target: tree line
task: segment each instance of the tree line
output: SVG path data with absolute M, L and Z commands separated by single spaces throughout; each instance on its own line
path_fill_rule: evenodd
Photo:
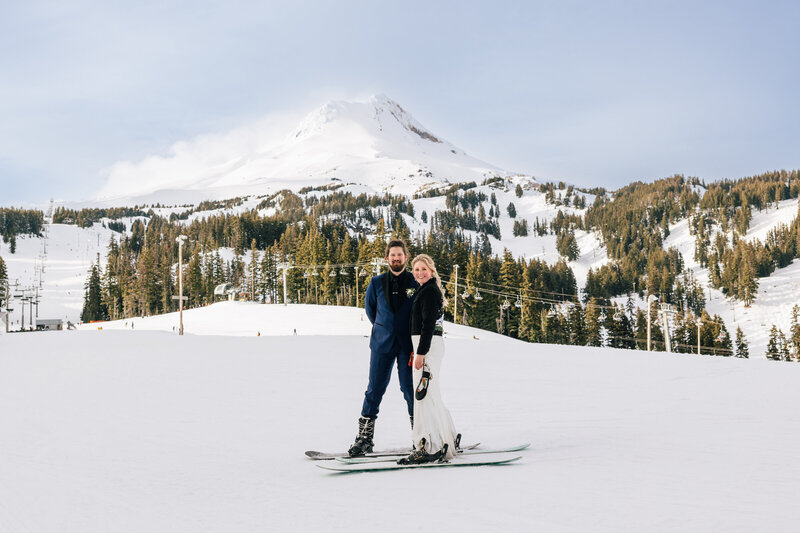
M 779 361 L 791 361 L 800 362 L 800 305 L 795 304 L 792 309 L 788 335 L 778 328 L 773 324 L 770 330 L 766 354 L 768 359 Z
M 399 216 L 391 229 L 384 214 L 377 218 L 373 236 L 354 234 L 340 221 L 308 216 L 290 223 L 280 211 L 271 217 L 259 217 L 254 211 L 237 215 L 218 215 L 183 225 L 155 216 L 146 223 L 135 221 L 130 234 L 110 240 L 105 270 L 100 269 L 100 260 L 92 266 L 87 280 L 82 320 L 91 321 L 157 314 L 175 310 L 177 235 L 186 234 L 190 239 L 184 251 L 184 293 L 188 298 L 187 307 L 203 306 L 214 301 L 214 288 L 228 282 L 246 297 L 256 301 L 282 303 L 284 298 L 281 262 L 291 265 L 286 272 L 287 302 L 361 306 L 371 276 L 375 274 L 370 263 L 383 256 L 385 244 L 392 236 L 407 240 L 411 256 L 425 252 L 434 259 L 448 291 L 447 319 L 528 341 L 641 349 L 646 349 L 646 319 L 644 311 L 635 309 L 632 303 L 624 309 L 605 298 L 579 299 L 575 274 L 564 259 L 552 265 L 536 259 L 515 259 L 507 249 L 497 256 L 483 239 L 474 240 L 449 227 L 411 235 Z M 704 315 L 700 341 L 706 353 L 716 348 L 720 354 L 730 355 L 730 339 L 721 320 Z M 676 352 L 697 341 L 692 328 L 680 328 L 681 318 L 673 329 Z M 663 335 L 658 327 L 652 328 L 654 349 L 664 349 Z M 456 286 L 455 265 L 460 265 L 458 290 Z M 243 239 L 251 239 L 247 250 L 240 246 Z
M 5 243 L 9 244 L 10 249 L 10 253 L 14 254 L 16 250 L 18 236 L 23 235 L 41 236 L 44 224 L 44 216 L 41 210 L 28 210 L 16 208 L 4 208 L 0 207 L 0 235 Z

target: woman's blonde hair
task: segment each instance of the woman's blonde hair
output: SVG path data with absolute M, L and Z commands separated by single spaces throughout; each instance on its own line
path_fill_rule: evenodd
M 432 276 L 436 281 L 436 283 L 440 290 L 442 295 L 443 301 L 443 306 L 447 306 L 447 302 L 444 289 L 442 285 L 440 277 L 436 269 L 435 264 L 432 258 L 426 254 L 418 254 L 411 262 L 411 267 L 413 272 L 414 265 L 418 262 L 423 262 L 426 266 L 432 272 Z

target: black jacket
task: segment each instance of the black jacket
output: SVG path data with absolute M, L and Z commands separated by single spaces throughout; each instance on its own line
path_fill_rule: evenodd
M 424 355 L 428 353 L 437 321 L 443 315 L 443 296 L 437 284 L 436 279 L 431 278 L 417 290 L 411 311 L 410 326 L 410 331 L 411 335 L 419 335 L 421 336 L 416 353 L 420 355 Z
M 380 353 L 389 353 L 395 342 L 400 346 L 404 353 L 409 354 L 413 351 L 409 329 L 411 308 L 415 291 L 419 285 L 411 274 L 406 271 L 399 275 L 403 292 L 403 303 L 397 311 L 393 310 L 391 303 L 391 280 L 387 278 L 394 275 L 388 272 L 373 277 L 368 287 L 365 300 L 365 311 L 373 327 L 370 339 L 370 349 Z

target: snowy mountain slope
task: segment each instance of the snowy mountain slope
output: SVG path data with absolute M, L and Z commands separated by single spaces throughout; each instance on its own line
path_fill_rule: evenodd
M 221 304 L 185 313 L 194 324 L 183 338 L 171 333 L 177 315 L 137 320 L 135 331 L 85 331 L 1 336 L 0 342 L 0 456 L 8 458 L 0 472 L 0 528 L 5 532 L 248 531 L 407 531 L 420 525 L 432 531 L 518 531 L 534 529 L 556 532 L 669 531 L 790 532 L 800 519 L 794 496 L 800 488 L 794 437 L 800 430 L 797 416 L 799 366 L 756 361 L 527 344 L 479 330 L 446 324 L 446 356 L 441 375 L 443 395 L 465 440 L 493 445 L 530 441 L 534 445 L 514 466 L 354 475 L 327 474 L 303 456 L 305 449 L 340 450 L 353 440 L 366 379 L 369 352 L 362 323 L 354 310 L 325 307 Z M 394 376 L 383 402 L 375 437 L 379 448 L 408 444 L 408 420 Z M 291 330 L 299 321 L 298 336 L 254 336 L 268 322 L 279 332 Z M 415 509 L 409 499 L 422 488 L 436 499 Z M 343 335 L 327 336 L 319 334 L 333 322 Z
M 742 302 L 726 298 L 722 292 L 710 286 L 708 269 L 701 266 L 694 258 L 695 237 L 689 233 L 689 221 L 685 218 L 670 227 L 670 234 L 664 241 L 664 248 L 676 247 L 682 255 L 686 268 L 690 270 L 701 285 L 706 288 L 707 310 L 712 315 L 719 314 L 724 321 L 731 335 L 735 335 L 737 326 L 742 328 L 750 347 L 751 356 L 762 356 L 766 350 L 770 328 L 774 324 L 785 332 L 789 330 L 792 307 L 800 301 L 800 261 L 796 260 L 784 269 L 778 269 L 766 278 L 759 278 L 759 287 L 756 298 L 751 307 L 746 308 Z M 769 231 L 781 224 L 790 224 L 798 214 L 798 199 L 779 202 L 777 207 L 770 207 L 760 212 L 754 211 L 750 226 L 744 240 L 757 239 L 763 243 Z M 715 227 L 712 237 L 720 229 Z
M 16 254 L 10 254 L 9 245 L 0 241 L 0 254 L 7 266 L 9 283 L 14 294 L 16 283 L 20 289 L 39 288 L 40 303 L 38 307 L 38 317 L 44 319 L 59 319 L 78 322 L 83 304 L 84 287 L 91 264 L 100 256 L 101 264 L 105 264 L 105 258 L 110 238 L 118 234 L 98 224 L 91 228 L 80 228 L 73 225 L 45 224 L 45 233 L 42 238 L 27 236 L 18 236 Z M 22 316 L 22 304 L 16 299 L 11 317 L 11 330 L 19 329 Z M 30 325 L 30 308 L 25 305 L 25 326 Z
M 572 207 L 556 206 L 546 201 L 545 194 L 538 189 L 538 185 L 532 178 L 525 176 L 513 176 L 505 179 L 503 187 L 481 186 L 469 190 L 486 194 L 487 200 L 482 204 L 486 213 L 493 205 L 489 199 L 493 193 L 497 200 L 496 208 L 500 210 L 499 222 L 501 239 L 497 239 L 493 236 L 488 237 L 494 254 L 501 255 L 506 248 L 517 258 L 537 259 L 552 265 L 562 259 L 556 247 L 556 236 L 551 234 L 539 236 L 533 230 L 533 224 L 536 220 L 547 226 L 562 212 L 567 215 L 575 215 L 582 216 L 586 210 Z M 609 261 L 605 248 L 598 233 L 574 230 L 580 251 L 580 257 L 575 261 L 568 262 L 574 273 L 579 287 L 584 288 L 589 268 L 596 269 Z M 413 199 L 415 217 L 403 216 L 412 233 L 431 230 L 431 218 L 426 224 L 421 221 L 421 213 L 425 210 L 429 217 L 437 210 L 447 210 L 444 197 Z M 527 220 L 530 229 L 527 236 L 514 236 L 513 231 L 514 221 Z M 587 208 L 594 202 L 595 196 L 589 193 L 575 192 L 586 200 Z M 513 202 L 517 215 L 512 218 L 508 212 L 508 206 Z M 519 183 L 523 188 L 523 197 L 517 197 L 514 190 Z M 464 234 L 476 240 L 479 233 L 465 229 Z
M 83 302 L 83 289 L 91 263 L 95 261 L 98 253 L 103 267 L 110 238 L 120 239 L 121 235 L 102 226 L 110 221 L 105 219 L 90 228 L 80 228 L 74 225 L 46 224 L 49 238 L 21 237 L 15 254 L 10 254 L 9 246 L 0 241 L 0 255 L 8 264 L 10 283 L 18 281 L 21 286 L 30 287 L 38 284 L 39 277 L 35 267 L 42 262 L 42 249 L 49 248 L 42 277 L 40 318 L 60 318 L 78 323 Z M 501 232 L 501 240 L 490 235 L 489 240 L 494 254 L 502 255 L 504 249 L 510 250 L 514 256 L 542 260 L 552 264 L 560 259 L 554 235 L 538 235 L 532 230 L 535 219 L 546 226 L 562 211 L 567 214 L 582 215 L 586 210 L 548 204 L 535 179 L 525 176 L 513 176 L 505 179 L 502 185 L 478 185 L 469 191 L 484 194 L 487 198 L 482 204 L 487 214 L 494 207 L 489 198 L 494 194 L 497 200 L 496 208 L 502 213 L 498 220 Z M 579 288 L 584 286 L 589 268 L 595 269 L 609 261 L 597 234 L 576 230 L 576 235 L 581 255 L 578 260 L 569 263 L 575 274 Z M 444 196 L 410 199 L 414 207 L 415 216 L 402 215 L 413 236 L 431 230 L 435 210 L 447 210 Z M 213 216 L 240 214 L 254 209 L 265 199 L 265 195 L 243 197 L 236 205 L 194 212 L 178 223 L 189 224 L 195 220 Z M 147 205 L 142 208 L 168 219 L 171 214 L 180 214 L 196 207 L 199 203 L 181 202 L 168 207 Z M 349 192 L 356 195 L 373 191 L 367 186 L 360 184 L 347 184 L 335 192 Z M 528 236 L 513 236 L 513 223 L 527 219 L 530 228 Z M 146 222 L 146 217 L 124 217 L 115 221 L 124 223 L 128 236 L 136 219 Z M 334 192 L 317 190 L 306 193 L 302 197 L 319 197 L 329 195 Z M 515 203 L 517 218 L 511 218 L 507 211 L 508 203 Z M 12 326 L 21 320 L 21 308 L 12 314 Z M 594 195 L 578 192 L 590 206 L 594 200 Z M 276 208 L 265 208 L 258 213 L 263 216 L 275 214 Z M 226 260 L 233 258 L 231 249 L 222 249 L 221 253 Z M 519 183 L 524 190 L 522 198 L 516 196 L 515 189 Z M 465 234 L 477 240 L 477 232 L 465 230 Z M 59 205 L 75 209 L 81 206 L 68 203 Z M 427 222 L 422 221 L 423 210 L 428 216 Z M 249 250 L 244 259 L 249 262 Z M 384 207 L 383 212 L 388 217 L 388 211 Z
M 750 345 L 751 356 L 760 358 L 764 354 L 771 325 L 775 324 L 785 332 L 789 329 L 790 314 L 800 287 L 797 262 L 761 280 L 756 300 L 749 309 L 741 303 L 725 299 L 720 291 L 708 288 L 708 271 L 694 261 L 694 237 L 689 234 L 687 219 L 671 225 L 670 234 L 664 242 L 665 249 L 675 246 L 681 253 L 686 266 L 707 291 L 707 311 L 721 316 L 732 335 L 740 325 Z M 47 269 L 43 275 L 42 302 L 39 310 L 41 318 L 64 318 L 77 323 L 82 304 L 83 288 L 89 266 L 99 252 L 103 261 L 108 241 L 114 233 L 97 224 L 93 228 L 84 229 L 73 226 L 50 225 L 50 249 L 48 260 L 53 270 Z M 469 190 L 487 195 L 483 207 L 487 213 L 493 205 L 487 198 L 496 195 L 502 239 L 489 238 L 494 254 L 501 254 L 506 247 L 515 257 L 536 258 L 552 264 L 561 258 L 556 249 L 554 235 L 539 236 L 531 231 L 527 237 L 514 237 L 512 231 L 513 221 L 525 219 L 531 224 L 537 217 L 543 224 L 552 221 L 560 210 L 568 214 L 583 214 L 584 210 L 548 204 L 535 181 L 526 176 L 511 176 L 500 186 L 479 185 Z M 0 255 L 7 261 L 10 281 L 18 280 L 22 286 L 32 286 L 39 280 L 34 266 L 41 263 L 42 240 L 26 237 L 19 240 L 17 254 L 8 254 L 8 245 L 0 244 Z M 597 269 L 609 260 L 597 234 L 577 230 L 576 235 L 581 254 L 578 260 L 569 263 L 575 274 L 580 288 L 584 287 L 589 268 Z M 791 222 L 797 214 L 798 200 L 789 200 L 761 212 L 754 212 L 750 229 L 745 238 L 763 240 L 770 229 Z M 414 235 L 431 229 L 433 212 L 446 209 L 445 197 L 412 199 L 415 216 L 402 215 Z M 186 222 L 222 213 L 235 214 L 254 209 L 265 196 L 245 197 L 241 204 L 233 207 L 193 213 Z M 180 213 L 190 208 L 191 203 L 178 206 L 153 208 L 157 214 L 168 217 L 170 213 Z M 367 186 L 354 184 L 337 190 L 357 194 L 371 190 Z M 510 201 L 516 206 L 517 217 L 513 220 L 506 211 Z M 21 315 L 19 305 L 12 315 L 12 327 L 19 322 Z M 303 196 L 328 196 L 332 191 L 311 191 Z M 523 184 L 525 191 L 520 199 L 514 192 L 516 184 Z M 595 197 L 585 193 L 577 193 L 585 197 L 589 206 Z M 132 218 L 122 219 L 130 232 Z M 428 213 L 428 222 L 422 222 L 422 211 Z M 230 260 L 231 250 L 222 250 L 223 255 Z M 466 230 L 465 234 L 477 239 L 477 233 Z M 645 304 L 635 297 L 634 302 L 641 308 Z M 274 214 L 274 208 L 270 208 L 261 214 Z M 624 305 L 625 296 L 615 299 Z
M 122 163 L 113 168 L 108 182 L 98 196 L 99 200 L 128 203 L 178 202 L 179 191 L 185 191 L 184 199 L 221 199 L 244 195 L 265 194 L 287 188 L 295 190 L 305 186 L 329 183 L 333 179 L 366 185 L 377 193 L 411 194 L 427 183 L 481 180 L 488 176 L 507 175 L 505 171 L 470 156 L 425 128 L 398 104 L 385 96 L 379 94 L 364 102 L 333 101 L 311 112 L 281 143 L 266 145 L 248 145 L 246 154 L 231 152 L 223 140 L 218 155 L 213 145 L 203 154 L 195 154 L 204 161 L 181 163 L 182 159 L 190 159 L 195 152 L 184 144 L 176 145 L 170 158 L 151 157 L 137 164 Z

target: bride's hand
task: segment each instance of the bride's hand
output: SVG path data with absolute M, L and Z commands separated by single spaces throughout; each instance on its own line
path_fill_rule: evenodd
M 422 355 L 417 354 L 415 358 L 414 364 L 414 368 L 418 370 L 423 368 L 424 356 Z

